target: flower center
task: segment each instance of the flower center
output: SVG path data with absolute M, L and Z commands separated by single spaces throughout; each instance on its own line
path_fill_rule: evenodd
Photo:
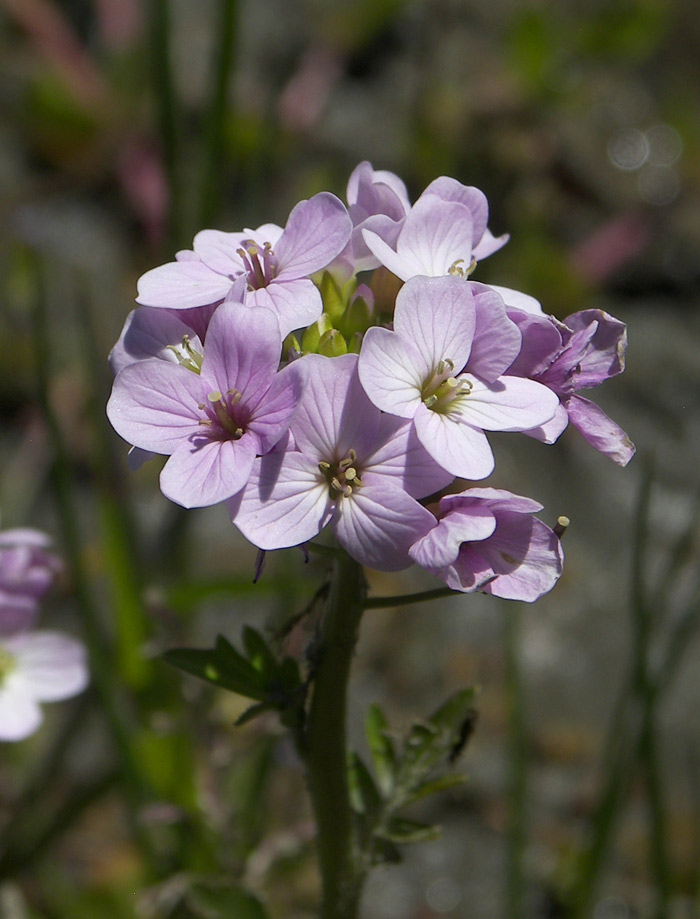
M 347 456 L 338 462 L 332 464 L 324 461 L 319 462 L 318 467 L 329 485 L 329 495 L 333 501 L 341 497 L 350 497 L 354 489 L 362 485 L 356 465 L 357 456 L 354 449 L 350 449 Z
M 477 265 L 477 260 L 473 258 L 468 268 L 464 269 L 464 259 L 457 259 L 450 267 L 448 270 L 448 274 L 459 277 L 467 278 L 473 273 Z
M 200 373 L 203 360 L 203 355 L 193 349 L 189 335 L 185 334 L 180 345 L 170 345 L 166 348 L 172 351 L 175 355 L 180 365 L 198 374 Z
M 218 390 L 210 392 L 207 396 L 207 402 L 198 404 L 198 408 L 205 413 L 206 417 L 199 420 L 199 424 L 210 428 L 210 434 L 213 439 L 228 440 L 238 440 L 245 434 L 247 425 L 250 419 L 250 413 L 246 406 L 241 404 L 241 393 L 233 389 L 222 395 Z
M 258 244 L 253 240 L 245 240 L 237 252 L 242 261 L 247 278 L 249 290 L 254 290 L 266 287 L 276 276 L 278 268 L 277 261 L 270 242 L 265 242 L 261 252 Z
M 464 377 L 454 376 L 454 363 L 448 357 L 439 363 L 435 373 L 424 385 L 421 394 L 423 402 L 428 409 L 444 414 L 454 407 L 454 403 L 466 396 L 472 391 L 473 387 L 472 383 Z
M 0 688 L 2 687 L 8 677 L 16 667 L 16 657 L 0 645 Z

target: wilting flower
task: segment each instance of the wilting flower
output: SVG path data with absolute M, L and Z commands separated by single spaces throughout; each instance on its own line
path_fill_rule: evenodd
M 83 691 L 89 682 L 84 648 L 80 642 L 63 634 L 50 631 L 34 631 L 0 638 L 0 741 L 20 741 L 34 733 L 41 724 L 43 717 L 39 703 L 65 700 Z
M 530 499 L 492 488 L 472 488 L 457 494 L 445 496 L 440 500 L 437 523 L 426 536 L 416 542 L 409 552 L 413 560 L 443 580 L 451 589 L 469 592 L 480 591 L 504 598 L 532 602 L 553 587 L 562 572 L 563 556 L 560 541 L 553 530 L 531 515 L 543 509 L 541 505 Z

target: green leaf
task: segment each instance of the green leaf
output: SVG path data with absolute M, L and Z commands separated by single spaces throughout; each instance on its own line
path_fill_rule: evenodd
M 255 668 L 244 658 L 224 639 L 220 635 L 215 649 L 202 650 L 198 649 L 173 649 L 163 656 L 167 663 L 199 678 L 225 689 L 262 702 L 266 700 L 267 695 L 261 676 Z
M 348 773 L 351 806 L 356 813 L 374 817 L 382 807 L 382 799 L 371 775 L 365 764 L 358 754 L 351 752 L 349 756 Z
M 215 887 L 202 884 L 196 884 L 190 890 L 187 897 L 189 906 L 203 919 L 247 919 L 268 919 L 267 914 L 258 899 L 241 887 Z
M 429 825 L 401 818 L 390 818 L 386 825 L 375 831 L 375 836 L 381 839 L 398 844 L 417 843 L 436 840 L 442 834 L 439 826 Z
M 416 788 L 422 784 L 433 769 L 441 762 L 450 761 L 455 751 L 459 749 L 464 739 L 465 725 L 470 726 L 473 722 L 473 704 L 475 692 L 472 688 L 454 694 L 425 722 L 418 723 L 413 726 L 404 745 L 402 756 L 397 770 L 395 786 L 396 790 L 392 800 L 393 807 L 397 808 L 410 799 Z
M 260 702 L 251 706 L 247 709 L 238 717 L 234 723 L 236 727 L 242 726 L 262 714 L 271 710 L 275 710 L 276 706 L 271 702 Z
M 403 803 L 405 805 L 413 803 L 421 799 L 459 785 L 464 785 L 467 781 L 467 777 L 463 774 L 450 773 L 438 778 L 427 781 L 415 787 L 408 795 L 404 796 Z
M 366 738 L 372 758 L 373 767 L 381 791 L 385 797 L 390 796 L 393 789 L 397 764 L 395 750 L 387 732 L 388 726 L 384 714 L 377 705 L 372 705 L 369 710 L 365 722 Z
M 247 656 L 251 664 L 268 681 L 273 680 L 277 677 L 280 667 L 279 662 L 260 633 L 247 624 L 243 630 L 243 641 Z

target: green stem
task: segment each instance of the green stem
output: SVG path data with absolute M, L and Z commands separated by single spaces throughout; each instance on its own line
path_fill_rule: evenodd
M 353 839 L 353 825 L 347 772 L 346 705 L 347 686 L 365 600 L 365 583 L 360 565 L 345 555 L 334 562 L 332 579 L 326 607 L 306 736 L 305 757 L 310 794 L 317 826 L 317 848 L 323 891 L 322 919 L 355 919 L 358 910 L 362 877 L 355 863 Z
M 510 809 L 507 848 L 506 916 L 510 919 L 521 919 L 525 915 L 524 908 L 525 879 L 524 872 L 524 857 L 526 842 L 527 753 L 523 701 L 522 675 L 518 651 L 520 644 L 520 611 L 518 603 L 510 603 L 506 609 L 505 630 L 506 670 L 506 686 L 508 717 L 508 740 L 510 777 L 509 788 L 509 801 Z
M 381 609 L 402 606 L 452 596 L 462 596 L 462 592 L 453 590 L 447 587 L 414 593 L 371 598 L 366 600 L 364 605 L 366 609 Z

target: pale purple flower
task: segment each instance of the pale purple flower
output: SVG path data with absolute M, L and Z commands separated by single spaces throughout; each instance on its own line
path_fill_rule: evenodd
M 88 683 L 85 649 L 81 643 L 70 637 L 53 631 L 35 631 L 0 638 L 0 741 L 21 741 L 37 730 L 43 719 L 39 703 L 65 700 L 83 691 Z
M 325 268 L 345 247 L 351 234 L 351 222 L 344 204 L 333 195 L 324 192 L 297 204 L 290 214 L 284 231 L 271 223 L 256 229 L 230 233 L 203 229 L 194 239 L 194 252 L 179 252 L 177 260 L 149 271 L 139 279 L 137 303 L 148 306 L 182 309 L 213 304 L 225 300 L 244 301 L 247 306 L 263 306 L 271 309 L 278 319 L 282 336 L 316 320 L 322 312 L 321 295 L 308 276 Z
M 115 375 L 128 364 L 151 358 L 157 358 L 174 363 L 188 363 L 196 353 L 202 353 L 207 328 L 216 306 L 207 306 L 191 309 L 176 310 L 148 307 L 141 307 L 129 313 L 119 338 L 109 355 L 110 368 Z
M 0 636 L 28 629 L 32 626 L 38 611 L 39 602 L 51 587 L 62 566 L 58 558 L 49 550 L 50 540 L 45 534 L 29 528 L 19 528 L 0 532 Z
M 357 356 L 350 355 L 334 358 L 308 354 L 297 363 L 307 364 L 307 387 L 291 426 L 288 449 L 274 451 L 256 461 L 250 480 L 244 491 L 229 503 L 235 524 L 248 539 L 261 549 L 277 549 L 302 544 L 315 536 L 328 524 L 349 554 L 364 565 L 383 570 L 397 570 L 411 565 L 407 549 L 434 524 L 433 516 L 415 500 L 444 487 L 453 477 L 428 456 L 406 421 L 383 414 L 367 399 L 357 376 Z
M 111 423 L 120 435 L 138 448 L 170 456 L 161 473 L 160 482 L 164 495 L 186 507 L 212 505 L 232 496 L 246 484 L 256 455 L 269 452 L 286 432 L 302 391 L 302 372 L 297 363 L 276 374 L 281 350 L 281 335 L 273 312 L 226 302 L 217 309 L 210 321 L 203 356 L 193 353 L 189 364 L 153 359 L 134 362 L 118 372 L 107 410 Z
M 493 488 L 471 488 L 458 494 L 448 495 L 440 499 L 437 524 L 430 532 L 415 543 L 409 552 L 414 561 L 444 581 L 451 589 L 469 592 L 480 591 L 504 598 L 532 602 L 554 586 L 562 571 L 563 555 L 560 540 L 552 530 L 532 515 L 543 508 L 540 504 L 531 499 Z
M 624 467 L 634 455 L 635 448 L 626 433 L 594 403 L 576 394 L 579 389 L 594 387 L 623 371 L 627 341 L 626 328 L 623 323 L 601 310 L 590 309 L 575 313 L 560 322 L 551 317 L 540 317 L 509 311 L 511 318 L 519 324 L 523 338 L 521 353 L 508 371 L 543 383 L 559 396 L 560 404 L 554 417 L 550 422 L 528 433 L 548 443 L 555 442 L 570 422 L 592 446 Z
M 485 478 L 494 468 L 494 459 L 484 431 L 523 431 L 547 422 L 554 414 L 559 400 L 548 388 L 529 380 L 503 374 L 518 354 L 521 338 L 516 326 L 507 318 L 501 298 L 493 291 L 453 277 L 434 278 L 416 277 L 406 283 L 397 296 L 393 331 L 373 326 L 365 335 L 359 359 L 359 375 L 367 395 L 380 410 L 412 420 L 419 440 L 432 457 L 453 475 L 473 479 Z
M 348 210 L 353 226 L 351 241 L 341 258 L 346 258 L 356 272 L 377 268 L 382 263 L 370 252 L 361 232 L 366 229 L 371 230 L 390 246 L 395 244 L 404 218 L 411 208 L 406 187 L 402 180 L 391 172 L 373 169 L 371 163 L 364 161 L 357 166 L 350 176 L 347 187 Z
M 416 276 L 440 276 L 452 274 L 464 277 L 470 273 L 476 260 L 488 256 L 505 244 L 507 235 L 497 239 L 487 230 L 488 204 L 485 195 L 478 189 L 464 185 L 449 177 L 440 177 L 429 185 L 405 217 L 395 241 L 385 239 L 371 228 L 365 228 L 362 232 L 366 245 L 379 262 L 404 281 Z

